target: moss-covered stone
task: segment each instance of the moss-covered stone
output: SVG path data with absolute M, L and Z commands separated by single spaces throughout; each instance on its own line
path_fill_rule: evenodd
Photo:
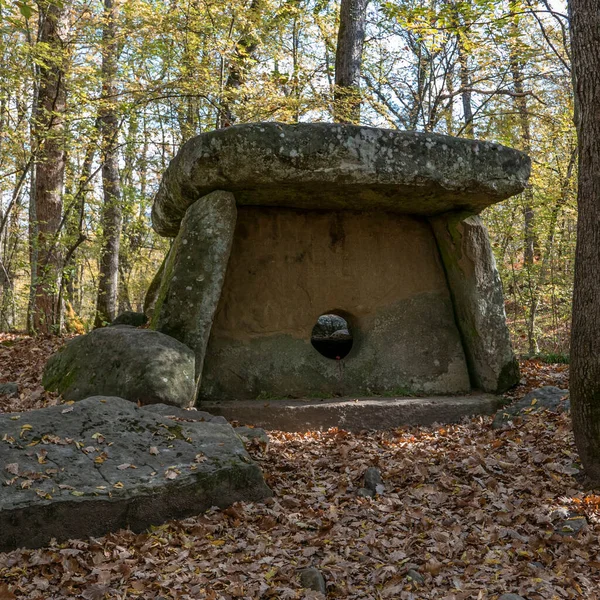
M 200 379 L 213 320 L 220 298 L 232 244 L 237 214 L 234 196 L 227 192 L 216 191 L 196 201 L 187 211 L 180 230 L 167 259 L 161 285 L 151 325 L 158 330 L 184 343 L 194 351 L 196 359 L 196 374 Z
M 502 286 L 485 226 L 479 217 L 468 216 L 464 213 L 451 213 L 431 220 L 451 292 L 457 323 L 460 331 L 473 386 L 483 391 L 502 393 L 519 382 L 519 368 L 513 353 L 506 321 Z
M 77 401 L 92 395 L 118 395 L 134 402 L 143 404 L 162 403 L 185 407 L 190 406 L 194 402 L 195 382 L 194 356 L 191 350 L 176 340 L 158 332 L 125 326 L 115 326 L 96 330 L 86 335 L 77 337 L 68 342 L 65 347 L 51 357 L 45 368 L 42 383 L 47 390 L 59 392 L 67 400 Z
M 493 143 L 432 134 L 325 123 L 251 123 L 205 133 L 188 141 L 172 161 L 163 177 L 152 211 L 153 226 L 160 235 L 175 236 L 187 208 L 199 198 L 215 190 L 233 191 L 238 205 L 283 206 L 306 209 L 380 210 L 430 216 L 453 210 L 466 210 L 471 214 L 480 212 L 485 207 L 522 191 L 529 177 L 530 161 L 525 154 Z

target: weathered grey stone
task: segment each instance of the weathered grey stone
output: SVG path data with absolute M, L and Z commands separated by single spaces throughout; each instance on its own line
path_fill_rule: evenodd
M 254 123 L 208 132 L 188 141 L 171 162 L 162 180 L 152 211 L 153 226 L 160 235 L 174 236 L 188 207 L 200 197 L 218 189 L 234 192 L 239 205 L 283 205 L 296 208 L 369 210 L 376 209 L 429 216 L 457 209 L 478 213 L 485 207 L 522 191 L 529 176 L 530 162 L 527 155 L 494 143 L 462 139 L 428 133 L 406 132 L 348 125 L 317 123 L 308 124 Z
M 587 529 L 588 525 L 586 517 L 583 515 L 577 514 L 573 514 L 566 519 L 558 523 L 554 531 L 559 535 L 565 537 L 575 537 L 578 533 Z
M 181 341 L 194 351 L 196 359 L 196 375 L 200 378 L 215 312 L 219 302 L 232 243 L 237 214 L 235 200 L 231 193 L 216 191 L 196 201 L 187 211 L 179 233 L 169 254 L 153 316 L 152 327 Z
M 414 398 L 402 397 L 378 398 L 333 398 L 316 400 L 272 399 L 264 401 L 248 400 L 216 401 L 204 401 L 200 405 L 212 414 L 221 415 L 228 419 L 251 424 L 268 430 L 295 431 L 311 431 L 336 427 L 350 431 L 380 430 L 409 425 L 432 425 L 438 423 L 456 423 L 467 417 L 477 414 L 493 415 L 501 404 L 501 398 L 487 394 L 480 395 L 443 397 L 439 396 Z
M 18 394 L 19 387 L 17 383 L 11 382 L 5 383 L 0 383 L 0 395 L 5 395 L 10 396 Z
M 358 497 L 367 498 L 374 498 L 375 494 L 375 492 L 369 489 L 365 488 L 359 488 L 357 492 Z
M 7 480 L 0 497 L 0 552 L 20 547 L 37 547 L 47 544 L 52 537 L 60 540 L 100 535 L 123 528 L 139 531 L 167 520 L 198 514 L 214 505 L 224 507 L 241 500 L 252 501 L 269 497 L 270 493 L 257 466 L 248 456 L 239 438 L 229 425 L 202 422 L 176 423 L 119 398 L 93 397 L 71 405 L 60 405 L 29 412 L 0 415 L 0 426 L 4 439 L 0 444 L 0 468 L 3 480 Z
M 144 409 L 167 418 L 171 418 L 176 420 L 193 421 L 201 421 L 228 424 L 228 422 L 223 416 L 215 416 L 207 412 L 195 410 L 189 410 L 165 404 L 151 404 L 143 407 Z
M 369 490 L 373 492 L 373 494 L 382 494 L 384 490 L 384 486 L 379 469 L 375 467 L 369 467 L 364 474 L 364 487 Z
M 194 402 L 195 386 L 194 355 L 190 349 L 175 339 L 158 332 L 120 325 L 96 330 L 88 334 L 74 338 L 49 359 L 44 372 L 42 383 L 47 390 L 59 392 L 67 400 L 81 400 L 91 395 L 117 395 L 133 402 L 144 404 L 162 403 L 185 407 L 191 406 Z
M 132 311 L 126 311 L 115 318 L 110 324 L 110 326 L 123 325 L 127 325 L 135 327 L 139 327 L 144 325 L 148 322 L 148 318 L 146 314 Z
M 533 414 L 545 409 L 554 412 L 568 412 L 570 409 L 569 391 L 552 386 L 546 386 L 531 391 L 517 402 L 498 411 L 493 422 L 492 428 L 497 429 L 502 427 L 515 418 Z
M 502 286 L 485 226 L 478 216 L 464 217 L 464 215 L 453 214 L 436 218 L 431 221 L 447 276 L 472 382 L 475 387 L 487 392 L 502 393 L 519 382 L 519 368 L 513 352 L 507 327 Z
M 334 314 L 327 314 L 325 315 L 321 315 L 312 331 L 312 338 L 328 338 L 341 331 L 346 332 L 346 335 L 349 336 L 348 328 L 348 324 L 346 320 L 339 316 Z
M 410 569 L 407 573 L 408 578 L 418 585 L 423 585 L 425 582 L 423 575 L 414 569 Z
M 308 589 L 325 594 L 326 592 L 326 586 L 324 578 L 321 572 L 316 567 L 309 567 L 311 568 L 302 569 L 299 574 L 300 578 L 300 582 L 303 588 Z
M 237 435 L 239 435 L 243 440 L 247 440 L 252 443 L 255 442 L 260 445 L 268 446 L 270 442 L 270 439 L 267 433 L 261 428 L 244 426 L 234 428 Z
M 158 270 L 154 276 L 146 293 L 144 299 L 143 311 L 150 321 L 153 315 L 156 302 L 158 299 L 166 262 L 167 262 L 169 253 L 167 252 Z

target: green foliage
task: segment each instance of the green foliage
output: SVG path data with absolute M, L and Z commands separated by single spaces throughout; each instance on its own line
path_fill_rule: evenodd
M 319 0 L 271 0 L 215 2 L 136 0 L 120 3 L 116 17 L 118 48 L 116 94 L 105 94 L 101 69 L 105 16 L 102 4 L 68 0 L 61 5 L 68 11 L 70 27 L 59 52 L 38 40 L 38 5 L 27 0 L 11 3 L 0 0 L 0 259 L 7 275 L 0 278 L 0 328 L 24 328 L 27 310 L 30 261 L 29 221 L 31 175 L 36 151 L 33 134 L 40 117 L 32 112 L 43 69 L 59 64 L 65 66 L 68 101 L 67 115 L 50 115 L 65 120 L 64 144 L 68 151 L 63 200 L 63 221 L 56 241 L 63 263 L 60 281 L 63 297 L 88 324 L 94 310 L 101 242 L 100 217 L 103 202 L 100 176 L 104 150 L 98 131 L 98 115 L 109 107 L 119 115 L 117 136 L 123 209 L 123 230 L 120 255 L 120 308 L 140 310 L 145 292 L 169 245 L 151 230 L 150 215 L 153 194 L 171 157 L 186 138 L 222 125 L 259 120 L 310 121 L 331 120 L 338 4 Z M 531 193 L 488 209 L 485 214 L 507 298 L 507 311 L 517 349 L 524 354 L 536 346 L 544 353 L 565 353 L 568 349 L 570 300 L 575 237 L 575 136 L 573 127 L 569 59 L 564 37 L 566 24 L 534 0 L 371 0 L 360 89 L 362 124 L 479 137 L 527 149 L 534 160 Z M 530 204 L 534 215 L 532 230 L 536 243 L 535 261 L 524 264 L 524 207 Z M 524 143 L 522 115 L 526 116 L 532 139 Z M 515 70 L 521 79 L 524 95 L 515 95 Z M 474 117 L 467 123 L 465 107 L 469 107 Z

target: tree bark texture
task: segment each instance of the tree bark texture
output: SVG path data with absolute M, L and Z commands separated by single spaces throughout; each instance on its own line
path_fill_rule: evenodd
M 334 105 L 334 118 L 335 122 L 359 124 L 360 120 L 360 109 L 361 105 L 360 88 L 361 67 L 366 24 L 366 11 L 369 0 L 341 0 L 340 13 L 340 22 L 337 42 L 335 66 Z
M 120 239 L 122 224 L 121 187 L 118 163 L 118 146 L 119 120 L 116 105 L 116 79 L 118 63 L 117 28 L 116 20 L 118 7 L 116 0 L 104 0 L 103 50 L 102 55 L 103 101 L 100 118 L 103 149 L 102 179 L 104 201 L 102 219 L 103 241 L 101 252 L 96 313 L 94 327 L 100 327 L 112 321 L 116 315 L 118 292 L 119 262 Z
M 571 348 L 571 393 L 572 413 L 575 441 L 586 473 L 595 483 L 600 483 L 600 6 L 597 0 L 569 0 L 575 90 L 579 108 L 577 122 L 579 148 L 578 219 Z
M 228 127 L 235 124 L 239 116 L 235 114 L 234 104 L 239 98 L 240 91 L 246 80 L 248 70 L 250 69 L 260 45 L 260 40 L 253 25 L 260 19 L 263 9 L 263 4 L 261 0 L 252 0 L 248 10 L 248 24 L 243 34 L 237 42 L 234 56 L 228 66 L 228 75 L 223 91 L 222 105 L 217 120 L 217 128 Z
M 46 334 L 51 332 L 58 318 L 58 307 L 56 301 L 59 283 L 60 260 L 58 240 L 62 211 L 62 197 L 66 160 L 64 115 L 66 110 L 66 98 L 65 75 L 67 62 L 66 37 L 68 30 L 68 16 L 64 3 L 53 0 L 38 1 L 40 20 L 39 43 L 46 46 L 48 55 L 39 67 L 39 83 L 37 99 L 34 113 L 35 177 L 32 217 L 36 222 L 29 225 L 33 232 L 32 241 L 37 259 L 32 275 L 32 313 L 31 326 L 34 332 Z

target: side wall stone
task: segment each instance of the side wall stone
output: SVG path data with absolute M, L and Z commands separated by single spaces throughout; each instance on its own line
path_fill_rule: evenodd
M 196 379 L 200 380 L 206 351 L 215 312 L 219 303 L 232 244 L 237 215 L 235 199 L 230 192 L 216 191 L 201 198 L 189 207 L 182 222 L 181 228 L 166 261 L 160 289 L 151 324 L 153 328 L 182 342 L 194 351 L 196 358 Z
M 462 214 L 453 213 L 430 219 L 437 240 L 452 296 L 456 318 L 461 334 L 473 386 L 487 392 L 502 393 L 519 381 L 519 368 L 513 352 L 507 327 L 502 286 L 486 228 L 479 216 L 466 217 Z

